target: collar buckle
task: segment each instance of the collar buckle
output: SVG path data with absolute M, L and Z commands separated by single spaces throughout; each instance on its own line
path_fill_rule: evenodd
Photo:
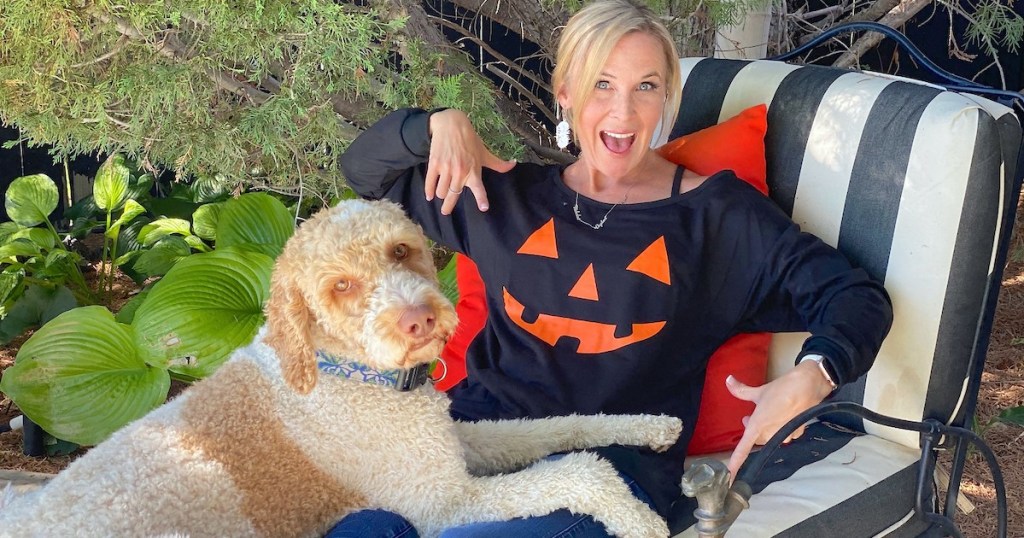
M 425 384 L 429 378 L 430 363 L 422 363 L 412 368 L 399 371 L 396 384 L 394 388 L 399 391 L 405 392 L 413 390 Z

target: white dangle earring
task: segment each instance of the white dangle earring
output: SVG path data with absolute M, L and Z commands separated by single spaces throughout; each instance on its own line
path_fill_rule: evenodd
M 566 149 L 570 142 L 570 134 L 571 132 L 569 123 L 564 119 L 561 120 L 556 127 L 556 145 L 562 150 Z M 556 118 L 563 118 L 558 104 L 556 101 Z

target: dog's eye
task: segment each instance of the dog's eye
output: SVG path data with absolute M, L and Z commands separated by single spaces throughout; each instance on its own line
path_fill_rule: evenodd
M 400 243 L 395 246 L 393 252 L 395 259 L 399 261 L 403 260 L 407 258 L 409 254 L 409 248 L 405 243 Z
M 336 282 L 334 286 L 335 291 L 344 292 L 349 290 L 351 286 L 351 281 L 343 279 Z

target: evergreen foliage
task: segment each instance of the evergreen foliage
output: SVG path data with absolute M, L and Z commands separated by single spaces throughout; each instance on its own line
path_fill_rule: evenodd
M 468 111 L 499 151 L 514 156 L 519 147 L 496 109 L 493 89 L 483 79 L 444 71 L 445 54 L 425 46 L 405 31 L 408 16 L 386 3 L 371 7 L 321 0 L 149 0 L 122 2 L 70 0 L 6 0 L 0 4 L 0 56 L 0 121 L 19 127 L 27 143 L 52 145 L 57 156 L 99 151 L 117 153 L 199 177 L 222 174 L 236 180 L 294 191 L 300 180 L 320 193 L 337 189 L 336 157 L 361 127 L 397 106 L 458 106 Z

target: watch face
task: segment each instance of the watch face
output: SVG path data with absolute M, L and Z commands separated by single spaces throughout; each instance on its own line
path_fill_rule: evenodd
M 819 355 L 807 355 L 800 360 L 801 363 L 805 361 L 811 361 L 816 363 L 823 376 L 832 388 L 835 391 L 839 386 L 835 383 L 833 375 L 829 371 L 829 366 L 824 359 L 824 357 Z

